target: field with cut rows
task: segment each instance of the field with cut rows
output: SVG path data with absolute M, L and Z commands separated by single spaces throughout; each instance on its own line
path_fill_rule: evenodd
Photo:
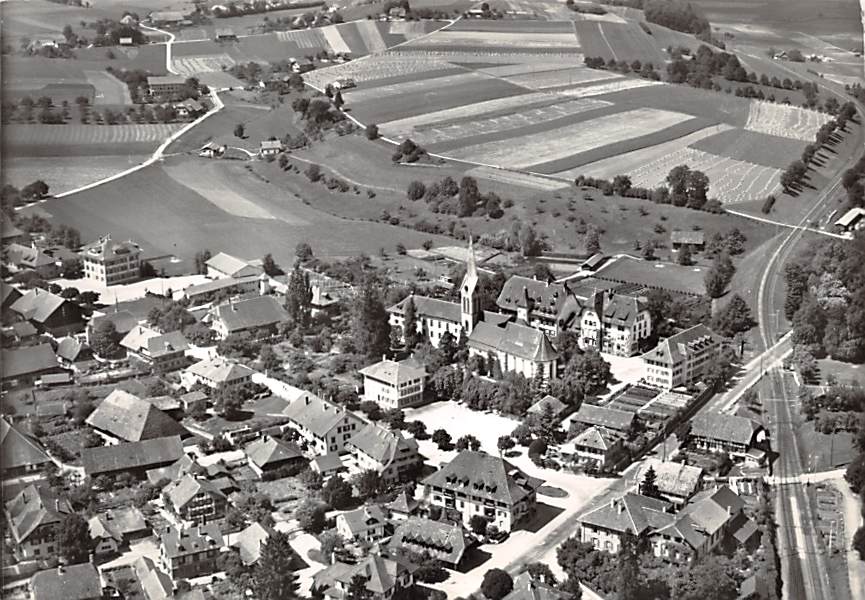
M 624 60 L 630 62 L 636 59 L 646 62 L 651 62 L 657 66 L 663 65 L 667 57 L 659 48 L 657 41 L 643 31 L 637 23 L 629 21 L 624 23 L 585 20 L 575 22 L 575 29 L 580 40 L 583 52 L 587 56 L 602 57 L 606 60 L 612 59 L 617 61 Z
M 595 70 L 581 67 L 528 73 L 504 77 L 507 81 L 527 88 L 539 90 L 553 88 L 558 88 L 614 79 L 624 78 L 622 76 L 612 72 Z
M 92 125 L 40 125 L 11 124 L 3 127 L 3 144 L 6 151 L 21 156 L 58 156 L 75 155 L 80 156 L 141 154 L 151 152 L 173 132 L 180 128 L 181 124 Z
M 831 116 L 827 114 L 794 106 L 784 105 L 755 100 L 751 102 L 749 114 L 745 126 L 746 130 L 777 136 L 797 139 L 809 143 L 814 141 L 816 133 L 822 125 L 830 120 Z
M 451 74 L 461 72 L 460 68 L 440 59 L 421 57 L 399 57 L 388 55 L 381 56 L 370 56 L 362 60 L 352 61 L 324 69 L 309 72 L 304 75 L 304 79 L 311 84 L 322 88 L 340 78 L 352 78 L 359 84 L 381 80 L 410 76 L 420 78 L 430 77 L 446 73 Z

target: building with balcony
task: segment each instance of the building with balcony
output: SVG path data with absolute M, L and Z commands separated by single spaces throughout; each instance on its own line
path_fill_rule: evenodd
M 170 525 L 159 537 L 160 562 L 162 570 L 166 573 L 175 581 L 213 574 L 219 570 L 217 562 L 225 544 L 219 528 L 214 522 L 206 525 L 180 529 Z
M 140 276 L 142 250 L 139 245 L 131 241 L 123 242 L 113 242 L 109 235 L 83 247 L 79 254 L 83 264 L 85 277 L 102 283 L 108 286 L 136 281 Z
M 164 488 L 162 493 L 166 509 L 170 511 L 182 521 L 189 524 L 200 525 L 224 517 L 227 506 L 227 498 L 215 485 L 206 479 L 200 478 L 190 474 L 186 474 L 180 479 L 169 484 Z

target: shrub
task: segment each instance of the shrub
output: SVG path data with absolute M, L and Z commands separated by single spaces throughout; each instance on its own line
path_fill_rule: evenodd
M 378 126 L 374 124 L 371 124 L 367 126 L 365 133 L 366 137 L 370 140 L 376 140 L 379 136 L 379 131 Z

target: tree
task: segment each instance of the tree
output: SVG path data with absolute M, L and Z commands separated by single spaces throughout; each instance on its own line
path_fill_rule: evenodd
M 437 445 L 440 450 L 446 450 L 450 449 L 452 438 L 450 434 L 446 431 L 442 429 L 438 429 L 433 432 L 431 437 L 431 441 Z
M 654 468 L 650 466 L 643 478 L 640 488 L 640 494 L 648 497 L 661 499 L 660 491 L 656 482 L 657 476 Z
M 194 258 L 196 271 L 197 274 L 202 274 L 202 275 L 207 273 L 207 266 L 206 264 L 212 257 L 211 251 L 209 249 L 205 249 L 196 253 Z
M 273 348 L 270 344 L 262 344 L 259 354 L 259 359 L 263 368 L 267 371 L 272 371 L 278 368 L 281 363 Z
M 406 302 L 404 312 L 404 321 L 403 330 L 405 349 L 407 351 L 412 351 L 420 341 L 420 336 L 417 331 L 417 321 L 416 308 L 411 295 Z
M 407 196 L 409 200 L 415 201 L 421 199 L 425 195 L 426 191 L 426 187 L 422 182 L 417 180 L 413 180 L 409 185 L 407 189 Z
M 505 452 L 515 447 L 515 442 L 511 436 L 508 435 L 504 435 L 499 437 L 497 442 L 497 446 L 500 452 Z
M 729 255 L 725 252 L 721 252 L 715 259 L 711 267 L 703 278 L 707 293 L 710 298 L 717 298 L 723 295 L 735 272 L 735 268 Z
M 67 258 L 62 260 L 61 267 L 61 277 L 65 279 L 77 279 L 83 277 L 83 264 L 80 258 Z
M 367 588 L 368 578 L 363 576 L 361 573 L 356 573 L 349 582 L 345 595 L 345 600 L 369 600 L 372 598 L 372 594 Z
M 678 597 L 684 600 L 734 600 L 738 597 L 737 568 L 729 558 L 715 554 L 710 554 L 687 571 L 683 581 L 679 581 L 678 592 Z
M 352 486 L 340 476 L 332 476 L 323 487 L 321 495 L 323 500 L 334 509 L 341 510 L 345 509 L 351 505 L 352 501 Z
M 602 389 L 608 384 L 612 377 L 610 366 L 596 350 L 587 350 L 586 352 L 575 354 L 566 364 L 560 380 L 553 381 L 551 393 L 567 403 L 578 405 L 585 396 L 592 394 Z
M 513 590 L 513 581 L 510 575 L 502 569 L 495 568 L 487 571 L 484 576 L 481 585 L 481 590 L 488 600 L 501 600 Z
M 468 434 L 463 436 L 458 439 L 455 446 L 458 452 L 464 451 L 466 450 L 479 451 L 481 444 L 480 442 L 474 435 Z
M 83 516 L 77 513 L 70 513 L 62 521 L 58 535 L 59 555 L 68 564 L 75 564 L 88 561 L 89 553 L 96 547 L 90 535 L 88 522 Z
M 235 125 L 234 130 L 234 136 L 238 138 L 243 139 L 244 138 L 245 128 L 243 124 L 239 123 Z
M 548 565 L 540 562 L 534 562 L 527 565 L 527 571 L 533 580 L 538 581 L 552 587 L 557 587 L 558 583 L 557 579 Z
M 390 328 L 388 314 L 383 304 L 376 285 L 372 278 L 367 278 L 363 283 L 357 295 L 351 320 L 351 330 L 354 347 L 365 354 L 368 359 L 378 359 L 387 353 L 390 345 Z
M 263 257 L 262 262 L 264 273 L 270 277 L 275 277 L 284 274 L 284 272 L 275 261 L 272 254 L 268 253 Z
M 853 537 L 852 545 L 853 549 L 857 551 L 860 561 L 865 561 L 865 526 L 861 526 L 863 527 L 858 528 Z
M 338 548 L 342 548 L 344 544 L 344 539 L 333 529 L 323 531 L 318 537 L 320 545 L 320 552 L 326 563 L 331 564 L 333 552 Z
M 326 511 L 325 507 L 313 500 L 307 497 L 295 511 L 295 516 L 301 529 L 309 533 L 315 534 L 319 533 L 324 529 L 326 520 Z M 334 479 L 339 479 L 339 477 L 334 477 Z
M 307 273 L 301 269 L 299 259 L 291 272 L 286 292 L 285 306 L 289 316 L 294 324 L 303 328 L 307 326 L 311 313 L 312 292 Z
M 290 545 L 288 535 L 283 532 L 274 532 L 264 543 L 261 549 L 260 557 L 254 569 L 252 580 L 252 585 L 256 598 L 263 600 L 291 600 L 297 597 L 297 590 L 298 586 L 293 569 L 293 563 L 294 551 Z
M 618 592 L 617 600 L 641 600 L 643 597 L 641 593 L 638 544 L 637 537 L 628 529 L 622 537 L 620 548 L 617 558 L 616 588 Z
M 49 187 L 43 180 L 37 180 L 23 187 L 20 193 L 23 198 L 31 200 L 45 198 L 49 192 Z
M 641 255 L 642 259 L 648 261 L 655 260 L 655 244 L 653 240 L 647 240 L 642 246 L 641 251 Z
M 301 263 L 310 260 L 314 257 L 313 251 L 310 245 L 306 242 L 298 243 L 295 249 L 295 255 Z
M 383 485 L 383 481 L 380 475 L 376 470 L 369 469 L 363 471 L 355 476 L 353 482 L 361 498 L 365 500 L 373 498 L 381 492 Z
M 756 324 L 752 317 L 750 308 L 745 300 L 739 294 L 734 294 L 726 306 L 720 310 L 713 320 L 712 325 L 713 330 L 727 337 L 732 337 L 737 333 L 742 333 L 748 331 Z
M 379 136 L 379 127 L 375 124 L 371 124 L 366 127 L 366 132 L 365 132 L 367 139 L 372 140 L 376 140 Z
M 690 266 L 693 262 L 692 258 L 692 254 L 690 249 L 690 245 L 684 244 L 679 251 L 677 259 L 678 264 L 684 266 Z
M 99 321 L 93 328 L 90 337 L 90 344 L 91 348 L 96 355 L 100 357 L 107 358 L 113 357 L 119 349 L 120 336 L 117 331 L 115 324 L 107 318 Z
M 473 533 L 477 535 L 482 536 L 486 535 L 488 526 L 490 521 L 483 515 L 475 514 L 470 518 L 469 525 Z

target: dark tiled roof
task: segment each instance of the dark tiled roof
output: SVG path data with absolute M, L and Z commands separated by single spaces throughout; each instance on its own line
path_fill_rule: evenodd
M 423 379 L 426 375 L 426 371 L 422 368 L 417 368 L 408 364 L 404 361 L 399 362 L 386 359 L 364 368 L 359 371 L 360 374 L 386 383 L 390 385 L 395 385 L 417 379 Z
M 574 421 L 585 424 L 604 427 L 619 431 L 625 431 L 631 428 L 635 417 L 635 413 L 593 405 L 584 402 L 573 416 Z
M 643 355 L 644 359 L 658 361 L 668 365 L 672 365 L 682 361 L 688 355 L 705 347 L 718 342 L 718 338 L 709 328 L 702 324 L 699 324 L 674 335 L 659 343 L 654 349 Z
M 498 351 L 527 360 L 537 362 L 545 362 L 555 360 L 558 356 L 550 341 L 542 331 L 519 323 L 508 322 L 504 328 L 480 321 L 474 328 L 469 336 L 468 345 L 487 352 Z
M 205 493 L 209 496 L 221 499 L 225 498 L 224 494 L 215 486 L 209 480 L 198 478 L 190 474 L 186 474 L 180 479 L 171 483 L 164 488 L 163 492 L 167 497 L 175 511 L 179 510 L 186 506 L 194 497 L 200 493 Z
M 15 243 L 11 243 L 6 250 L 6 260 L 10 263 L 22 268 L 36 269 L 43 266 L 47 266 L 55 264 L 55 259 L 37 248 L 22 245 Z
M 283 414 L 289 419 L 318 436 L 323 436 L 328 433 L 348 415 L 351 418 L 358 419 L 355 415 L 339 405 L 332 403 L 313 395 L 309 394 L 296 400 L 283 410 Z
M 35 288 L 24 294 L 11 305 L 11 310 L 19 314 L 28 320 L 43 323 L 65 304 L 67 301 L 62 297 L 41 289 Z
M 302 459 L 303 455 L 297 446 L 291 443 L 285 443 L 277 440 L 271 437 L 267 437 L 254 441 L 245 448 L 245 453 L 251 462 L 262 468 L 272 464 L 279 464 L 283 462 L 298 459 Z
M 418 517 L 411 517 L 399 523 L 388 545 L 392 549 L 405 548 L 421 552 L 425 550 L 429 552 L 439 559 L 451 565 L 457 565 L 461 560 L 467 548 L 464 530 L 461 526 Z
M 2 379 L 12 379 L 23 376 L 37 374 L 44 371 L 60 369 L 56 356 L 50 345 L 46 343 L 33 346 L 2 350 Z
M 102 586 L 99 572 L 92 563 L 84 563 L 59 567 L 38 572 L 32 576 L 30 584 L 33 600 L 56 600 L 61 598 L 65 600 L 93 600 L 102 597 Z
M 404 514 L 411 514 L 418 508 L 419 504 L 414 498 L 409 495 L 407 491 L 402 490 L 395 499 L 386 505 L 387 509 L 393 512 Z
M 348 443 L 373 459 L 386 468 L 404 449 L 417 455 L 418 445 L 414 438 L 405 438 L 399 430 L 389 430 L 370 422 L 351 437 Z
M 5 507 L 13 539 L 18 543 L 25 541 L 40 525 L 55 524 L 61 523 L 66 516 L 74 511 L 67 499 L 57 495 L 47 488 L 31 484 L 20 491 L 13 499 L 6 503 Z
M 153 404 L 121 389 L 114 389 L 99 405 L 86 420 L 87 424 L 96 429 L 103 431 L 128 442 L 138 442 L 143 440 L 188 434 L 184 427 Z
M 224 541 L 218 525 L 214 522 L 204 525 L 181 530 L 173 526 L 169 528 L 159 536 L 160 542 L 169 558 L 175 558 L 189 554 L 196 553 L 209 549 L 221 549 L 224 545 Z
M 514 312 L 519 308 L 527 308 L 532 311 L 545 313 L 551 319 L 558 319 L 562 317 L 568 304 L 568 298 L 584 301 L 588 299 L 575 297 L 571 288 L 566 283 L 551 283 L 521 276 L 512 276 L 505 283 L 497 299 L 497 304 L 502 310 Z
M 528 410 L 529 413 L 536 414 L 543 414 L 546 408 L 549 407 L 555 415 L 560 415 L 568 406 L 553 395 L 546 395 L 531 406 Z
M 651 468 L 655 471 L 657 488 L 663 493 L 687 498 L 694 494 L 699 487 L 703 472 L 701 468 L 680 463 L 649 458 L 645 462 L 639 473 L 640 481 L 644 478 L 647 471 Z
M 379 596 L 389 596 L 391 591 L 396 587 L 397 581 L 402 575 L 410 570 L 409 566 L 400 561 L 382 557 L 376 554 L 371 554 L 354 565 L 349 565 L 339 562 L 313 575 L 313 587 L 320 589 L 330 589 L 337 581 L 347 586 L 353 577 L 358 574 L 367 579 L 366 589 L 373 594 Z
M 212 359 L 206 359 L 187 367 L 186 372 L 196 375 L 217 383 L 229 383 L 252 375 L 254 371 L 244 365 L 232 362 L 221 357 L 217 357 Z
M 727 414 L 706 412 L 695 416 L 691 421 L 691 435 L 711 439 L 739 444 L 749 444 L 757 431 L 761 428 L 760 424 L 750 418 Z
M 581 523 L 621 533 L 628 531 L 638 536 L 651 529 L 655 529 L 668 525 L 674 521 L 674 516 L 665 512 L 671 505 L 667 502 L 632 493 L 626 494 L 587 513 L 580 519 Z
M 551 586 L 532 578 L 528 572 L 524 572 L 513 579 L 513 590 L 502 600 L 569 600 L 573 597 L 565 592 L 559 591 Z
M 259 296 L 244 300 L 234 301 L 217 306 L 213 310 L 214 319 L 221 321 L 229 333 L 254 328 L 271 326 L 288 320 L 288 313 L 274 296 Z
M 382 527 L 387 523 L 387 516 L 380 506 L 374 504 L 369 506 L 363 506 L 354 510 L 348 511 L 341 515 L 345 522 L 350 532 L 354 535 L 362 534 L 371 528 Z
M 50 458 L 37 440 L 29 435 L 20 431 L 3 418 L 0 422 L 0 466 L 3 470 L 42 465 L 50 462 Z
M 173 436 L 137 442 L 123 443 L 116 445 L 82 449 L 81 459 L 86 473 L 91 476 L 100 474 L 126 470 L 151 468 L 177 461 L 184 454 L 180 436 Z
M 84 343 L 83 343 L 76 338 L 71 336 L 67 336 L 59 340 L 56 355 L 65 360 L 71 362 L 75 362 L 81 354 L 85 347 Z
M 423 317 L 446 321 L 453 323 L 461 323 L 461 309 L 459 303 L 446 301 L 429 297 L 416 295 L 411 295 L 389 308 L 387 312 L 397 314 L 401 317 L 410 298 L 414 302 L 417 318 Z

